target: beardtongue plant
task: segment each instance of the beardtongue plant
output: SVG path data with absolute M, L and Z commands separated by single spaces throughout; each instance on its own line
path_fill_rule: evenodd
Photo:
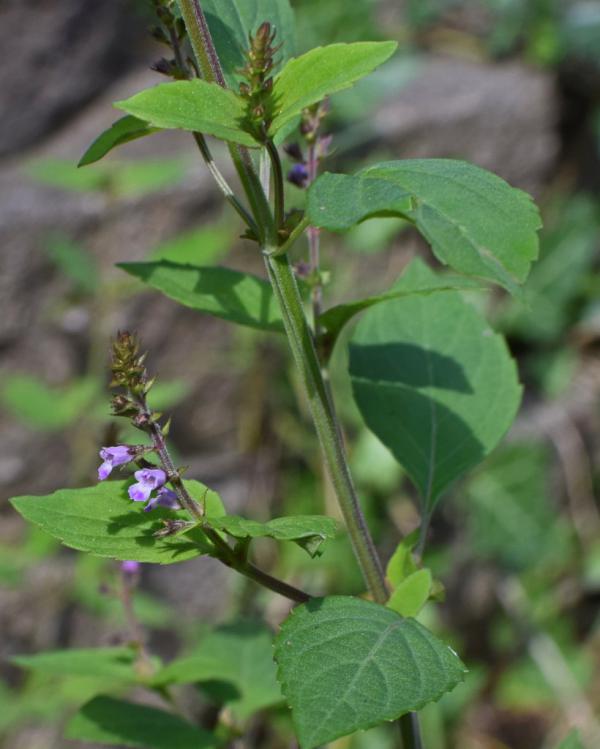
M 154 67 L 172 79 L 115 104 L 126 114 L 92 144 L 80 164 L 92 164 L 120 144 L 169 128 L 189 131 L 224 197 L 246 225 L 245 236 L 264 260 L 268 281 L 221 267 L 199 267 L 166 261 L 121 264 L 123 269 L 182 304 L 229 321 L 286 336 L 311 412 L 323 457 L 365 585 L 365 597 L 332 596 L 317 598 L 265 573 L 251 562 L 251 541 L 261 536 L 298 544 L 313 556 L 337 530 L 333 519 L 316 516 L 284 517 L 261 523 L 226 513 L 218 495 L 195 480 L 184 480 L 167 449 L 168 423 L 148 407 L 147 396 L 152 384 L 134 336 L 121 332 L 113 345 L 113 410 L 147 435 L 149 445 L 103 447 L 97 486 L 61 491 L 47 497 L 18 497 L 12 503 L 21 514 L 73 548 L 123 561 L 123 576 L 131 586 L 141 562 L 170 564 L 207 554 L 296 604 L 273 641 L 277 676 L 301 749 L 310 749 L 382 722 L 398 720 L 405 749 L 422 747 L 416 711 L 454 688 L 466 675 L 458 655 L 413 618 L 437 591 L 429 571 L 420 566 L 429 523 L 440 497 L 459 478 L 494 449 L 516 416 L 521 394 L 515 367 L 503 340 L 460 292 L 494 283 L 516 294 L 537 255 L 538 212 L 529 196 L 490 173 L 461 161 L 439 159 L 390 161 L 369 166 L 354 174 L 317 174 L 330 142 L 321 132 L 327 97 L 354 84 L 387 60 L 395 51 L 395 42 L 334 44 L 294 57 L 293 14 L 286 0 L 153 0 L 158 20 L 154 35 L 170 48 L 172 56 Z M 349 371 L 354 397 L 365 422 L 403 467 L 420 495 L 420 532 L 402 541 L 384 569 L 353 485 L 327 372 L 329 359 L 342 330 L 362 312 L 349 343 Z M 318 237 L 323 230 L 341 232 L 373 216 L 400 216 L 422 234 L 437 260 L 455 273 L 437 272 L 416 259 L 385 293 L 323 309 Z M 70 738 L 136 746 L 203 747 L 223 745 L 223 736 L 195 726 L 170 713 L 99 696 L 83 707 L 67 728 Z M 159 667 L 147 658 L 138 673 L 138 683 L 165 695 L 170 684 L 199 680 L 189 664 Z M 288 180 L 307 190 L 304 211 L 286 208 L 280 147 L 295 136 L 301 141 L 285 148 L 294 162 Z M 205 136 L 225 141 L 242 189 L 239 194 L 228 184 L 211 155 Z M 289 251 L 308 235 L 309 260 L 293 268 Z M 112 471 L 134 465 L 134 479 L 108 480 Z M 310 315 L 299 289 L 298 274 L 311 292 Z M 88 658 L 91 674 L 106 654 Z

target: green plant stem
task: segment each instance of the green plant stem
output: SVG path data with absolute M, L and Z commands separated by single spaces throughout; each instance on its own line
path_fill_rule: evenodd
M 180 0 L 179 4 L 190 41 L 200 70 L 204 79 L 210 82 L 214 82 L 224 88 L 227 86 L 215 46 L 199 0 Z M 266 237 L 261 235 L 261 230 L 272 233 L 274 229 L 272 216 L 269 205 L 261 186 L 260 181 L 254 169 L 248 150 L 235 144 L 228 143 L 228 147 L 232 160 L 250 204 L 251 209 L 259 228 L 259 238 L 262 242 Z
M 265 145 L 270 158 L 273 170 L 274 182 L 274 207 L 275 225 L 277 230 L 281 229 L 284 223 L 284 187 L 283 172 L 280 158 L 276 146 L 270 138 Z
M 418 720 L 418 715 L 415 713 L 407 713 L 399 718 L 398 722 L 402 739 L 403 749 L 423 749 Z
M 281 312 L 294 360 L 301 376 L 325 460 L 359 565 L 372 596 L 378 602 L 384 604 L 388 597 L 383 570 L 358 500 L 349 470 L 342 439 L 333 405 L 328 396 L 314 344 L 312 333 L 306 319 L 295 278 L 287 256 L 271 256 L 267 248 L 265 255 L 267 269 Z
M 258 233 L 258 228 L 253 218 L 237 198 L 234 192 L 218 168 L 215 162 L 204 136 L 200 133 L 193 133 L 196 142 L 208 169 L 225 198 L 239 215 L 247 226 L 256 234 Z

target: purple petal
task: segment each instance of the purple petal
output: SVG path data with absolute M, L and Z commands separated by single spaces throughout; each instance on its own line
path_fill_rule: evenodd
M 110 474 L 113 468 L 112 463 L 106 460 L 98 467 L 98 479 L 101 481 L 106 479 Z
M 100 457 L 105 461 L 110 462 L 114 466 L 122 465 L 131 461 L 133 457 L 133 451 L 131 447 L 126 445 L 118 445 L 120 446 L 109 447 L 105 447 L 100 450 Z
M 138 482 L 130 486 L 128 490 L 129 497 L 134 501 L 146 501 L 149 499 L 152 489 L 153 488 L 149 486 L 140 482 Z
M 152 510 L 154 507 L 159 506 L 169 509 L 176 510 L 180 509 L 180 505 L 178 501 L 178 498 L 175 492 L 163 486 L 158 492 L 156 496 L 150 499 L 150 500 L 144 509 L 148 511 Z
M 163 485 L 166 481 L 166 473 L 161 469 L 142 469 L 134 473 L 135 478 L 142 484 L 149 488 L 150 490 L 155 489 Z
M 121 563 L 121 571 L 125 574 L 130 575 L 134 575 L 139 573 L 141 569 L 141 565 L 138 561 L 126 560 Z

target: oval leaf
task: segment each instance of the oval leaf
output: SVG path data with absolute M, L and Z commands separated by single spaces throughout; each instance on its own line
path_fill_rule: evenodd
M 137 747 L 142 749 L 215 749 L 221 744 L 211 733 L 195 727 L 173 714 L 153 708 L 105 696 L 99 696 L 84 705 L 67 725 L 65 734 L 68 739 L 118 746 Z
M 382 303 L 368 310 L 358 325 L 350 345 L 350 369 L 355 399 L 367 425 L 391 451 L 407 472 L 421 493 L 424 512 L 429 513 L 444 490 L 468 469 L 480 462 L 497 444 L 513 421 L 519 406 L 521 394 L 515 365 L 502 338 L 491 330 L 479 313 L 456 292 L 441 291 L 430 297 L 412 296 Z M 419 262 L 413 261 L 397 286 L 424 281 L 436 274 Z
M 190 519 L 184 511 L 174 512 L 158 507 L 149 512 L 128 497 L 127 490 L 132 481 L 107 481 L 92 487 L 60 490 L 48 496 L 24 496 L 11 499 L 11 503 L 21 515 L 70 547 L 97 556 L 123 560 L 168 564 L 182 561 L 212 552 L 212 547 L 202 532 L 196 529 L 182 535 L 158 538 L 153 534 L 163 528 L 162 519 Z M 186 481 L 185 485 L 197 501 L 206 503 L 207 511 L 216 516 L 224 512 L 220 496 L 197 481 Z
M 301 749 L 312 749 L 342 736 L 394 719 L 407 712 L 417 710 L 452 689 L 464 678 L 465 668 L 454 652 L 415 620 L 403 618 L 388 608 L 352 597 L 335 596 L 322 599 L 315 599 L 296 608 L 283 624 L 275 645 L 275 658 L 279 666 L 278 675 L 285 696 L 290 706 Z
M 314 226 L 341 231 L 371 216 L 397 214 L 413 222 L 429 243 L 438 259 L 461 273 L 478 276 L 496 282 L 514 293 L 527 277 L 532 262 L 538 255 L 537 231 L 541 226 L 539 212 L 529 195 L 510 186 L 496 175 L 465 162 L 445 159 L 428 159 L 385 162 L 368 168 L 353 176 L 326 174 L 317 180 L 309 192 L 307 213 Z
M 270 285 L 259 277 L 221 267 L 204 267 L 175 263 L 168 261 L 120 263 L 119 267 L 170 298 L 190 308 L 242 325 L 268 331 L 283 332 L 283 323 Z
M 275 117 L 270 129 L 271 137 L 303 111 L 303 109 L 322 100 L 327 96 L 347 88 L 357 81 L 370 73 L 389 58 L 397 48 L 397 42 L 358 42 L 350 44 L 336 44 L 316 48 L 299 57 L 289 61 L 275 80 L 273 94 L 276 102 Z
M 252 136 L 240 128 L 237 124 L 245 117 L 246 107 L 244 100 L 229 90 L 223 88 L 216 84 L 197 79 L 190 81 L 180 81 L 162 84 L 142 91 L 126 100 L 115 102 L 116 107 L 158 128 L 181 129 L 210 135 L 225 140 L 252 147 L 259 145 Z

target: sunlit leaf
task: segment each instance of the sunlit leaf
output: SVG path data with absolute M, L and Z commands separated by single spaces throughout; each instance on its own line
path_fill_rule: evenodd
M 190 519 L 183 511 L 175 512 L 157 507 L 149 512 L 145 511 L 142 503 L 133 502 L 126 492 L 132 481 L 106 481 L 91 487 L 59 490 L 49 496 L 24 496 L 11 499 L 11 503 L 22 516 L 72 548 L 99 556 L 122 560 L 168 564 L 211 553 L 213 547 L 201 531 L 196 529 L 182 535 L 157 538 L 154 534 L 164 528 L 161 519 Z M 196 481 L 185 481 L 186 487 L 198 502 L 206 502 L 207 511 L 214 516 L 225 514 L 219 495 Z
M 496 445 L 508 429 L 518 409 L 521 393 L 515 365 L 502 338 L 493 332 L 475 308 L 453 291 L 440 291 L 428 297 L 416 295 L 381 303 L 368 310 L 359 323 L 350 344 L 350 369 L 355 399 L 367 425 L 393 453 L 420 491 L 424 512 L 430 513 L 442 493 L 469 468 L 480 462 Z M 413 262 L 398 283 L 398 288 L 426 282 L 435 274 L 421 263 Z
M 414 620 L 403 618 L 389 608 L 351 597 L 334 596 L 323 599 L 315 599 L 294 609 L 282 627 L 275 644 L 275 658 L 279 666 L 278 675 L 285 696 L 292 710 L 292 717 L 302 749 L 313 749 L 337 738 L 394 719 L 407 712 L 417 710 L 451 690 L 464 678 L 465 668 L 454 652 Z

